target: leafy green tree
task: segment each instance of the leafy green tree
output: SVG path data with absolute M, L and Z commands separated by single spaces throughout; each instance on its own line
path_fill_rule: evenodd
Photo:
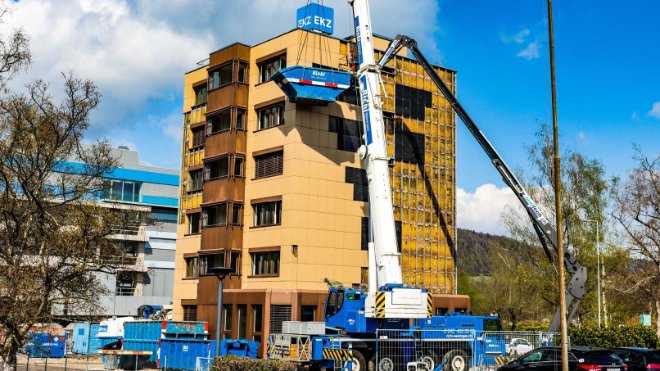
M 596 220 L 601 228 L 599 235 L 602 241 L 608 221 L 606 212 L 608 204 L 608 185 L 603 166 L 599 161 L 586 158 L 582 153 L 567 149 L 562 156 L 562 178 L 565 241 L 578 259 L 591 272 L 596 272 L 596 253 L 595 249 L 596 231 L 593 223 L 587 223 L 586 220 Z M 549 125 L 542 124 L 537 133 L 535 142 L 527 150 L 532 166 L 531 175 L 522 174 L 521 179 L 530 195 L 536 202 L 550 221 L 554 221 L 554 193 L 555 188 L 553 172 L 552 135 Z M 521 261 L 516 264 L 507 264 L 509 275 L 522 275 L 528 277 L 524 282 L 520 282 L 519 299 L 523 299 L 538 294 L 550 305 L 538 308 L 543 313 L 537 313 L 543 318 L 551 318 L 558 299 L 555 287 L 557 280 L 555 270 L 548 262 L 548 258 L 537 252 L 529 254 L 527 262 Z M 513 238 L 519 241 L 525 246 L 536 246 L 535 251 L 541 251 L 539 242 L 528 216 L 511 208 L 503 217 L 504 222 Z M 597 299 L 595 274 L 591 273 L 586 287 L 586 294 L 577 312 L 577 318 L 593 320 L 597 317 L 596 303 Z M 552 250 L 552 256 L 556 261 L 556 255 Z M 504 276 L 498 275 L 498 279 Z

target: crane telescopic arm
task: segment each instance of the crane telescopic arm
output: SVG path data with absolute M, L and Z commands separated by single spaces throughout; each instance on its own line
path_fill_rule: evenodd
M 502 177 L 503 181 L 509 186 L 526 210 L 531 220 L 535 230 L 550 261 L 553 262 L 553 255 L 545 242 L 549 240 L 556 253 L 557 247 L 557 233 L 555 229 L 526 191 L 521 183 L 516 177 L 483 133 L 474 122 L 451 91 L 438 75 L 432 66 L 420 51 L 415 40 L 405 35 L 398 35 L 388 47 L 383 56 L 377 64 L 378 68 L 384 67 L 387 62 L 403 48 L 408 48 L 432 80 L 448 101 L 454 110 L 480 145 Z M 568 320 L 572 319 L 584 294 L 584 287 L 587 277 L 587 270 L 576 259 L 569 248 L 562 259 L 571 277 L 566 292 L 567 308 L 571 308 Z M 557 309 L 549 330 L 554 332 L 558 329 L 561 312 Z

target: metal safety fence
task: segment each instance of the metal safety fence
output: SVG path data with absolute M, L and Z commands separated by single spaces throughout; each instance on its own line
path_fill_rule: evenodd
M 484 332 L 472 330 L 457 330 L 425 329 L 423 330 L 377 330 L 376 345 L 375 370 L 380 371 L 393 371 L 397 370 L 416 371 L 478 371 L 493 370 L 538 347 L 559 345 L 559 334 L 538 332 Z
M 207 357 L 197 357 L 196 362 L 195 371 L 210 371 L 213 363 L 213 358 Z

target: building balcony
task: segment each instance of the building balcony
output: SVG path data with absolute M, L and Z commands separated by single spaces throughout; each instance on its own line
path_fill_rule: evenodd
M 190 167 L 202 165 L 205 153 L 204 148 L 202 147 L 200 148 L 195 150 L 189 151 L 186 152 L 184 156 L 185 156 L 184 161 L 184 165 L 186 168 L 190 168 Z

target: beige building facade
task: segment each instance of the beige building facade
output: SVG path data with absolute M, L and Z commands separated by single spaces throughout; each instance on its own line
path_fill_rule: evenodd
M 217 279 L 208 269 L 215 266 L 232 267 L 232 272 L 224 281 L 223 336 L 262 341 L 281 328 L 282 320 L 321 320 L 328 282 L 338 282 L 347 287 L 365 287 L 367 279 L 368 205 L 367 179 L 356 152 L 361 134 L 360 109 L 355 91 L 350 88 L 335 101 L 326 105 L 291 103 L 270 77 L 280 68 L 294 65 L 317 66 L 345 70 L 353 69 L 353 43 L 344 40 L 296 29 L 253 46 L 236 43 L 209 54 L 208 63 L 184 75 L 184 132 L 180 212 L 178 225 L 174 295 L 174 319 L 208 320 L 210 329 L 215 329 Z M 469 298 L 455 295 L 455 120 L 447 101 L 440 96 L 420 66 L 402 52 L 390 61 L 382 72 L 389 155 L 394 159 L 391 171 L 394 207 L 405 284 L 426 288 L 433 294 L 437 312 L 469 308 Z M 437 67 L 442 78 L 455 90 L 455 72 Z M 389 40 L 377 38 L 376 48 L 384 51 Z

